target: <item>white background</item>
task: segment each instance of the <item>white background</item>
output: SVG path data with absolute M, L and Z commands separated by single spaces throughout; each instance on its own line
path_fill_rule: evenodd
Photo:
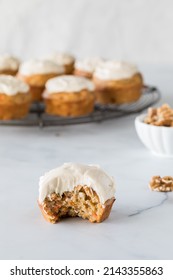
M 173 9 L 173 1 L 171 0 L 103 0 L 28 0 L 0 0 L 0 53 L 7 52 L 13 53 L 26 58 L 41 56 L 47 54 L 51 51 L 56 50 L 68 50 L 78 56 L 99 55 L 106 57 L 122 59 L 140 63 L 164 63 L 168 64 L 173 62 L 173 35 L 172 33 L 173 19 L 172 13 Z

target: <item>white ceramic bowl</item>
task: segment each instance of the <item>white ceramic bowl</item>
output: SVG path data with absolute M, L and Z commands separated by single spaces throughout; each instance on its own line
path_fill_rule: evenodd
M 137 117 L 136 117 L 135 121 L 135 125 L 137 133 L 140 139 L 145 146 L 156 155 L 161 156 L 168 157 L 172 157 L 173 159 L 173 127 L 156 126 L 144 123 L 144 118 L 147 116 L 144 114 Z

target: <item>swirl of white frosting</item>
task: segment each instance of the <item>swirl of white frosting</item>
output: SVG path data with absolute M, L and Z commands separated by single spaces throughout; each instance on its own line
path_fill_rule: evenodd
M 22 81 L 12 76 L 8 75 L 0 75 L 0 93 L 2 94 L 11 95 L 9 96 L 16 95 L 18 93 L 28 93 L 29 89 L 29 86 Z
M 63 76 L 56 77 L 51 79 L 47 81 L 46 86 L 45 84 L 46 90 L 44 96 L 54 93 L 65 92 L 78 92 L 85 89 L 92 91 L 94 90 L 94 84 L 88 79 L 87 78 L 70 75 L 61 75 Z
M 6 54 L 4 55 L 0 55 L 0 71 L 6 70 L 10 70 L 14 71 L 18 70 L 19 66 L 20 63 L 18 59 L 12 56 Z
M 55 73 L 60 74 L 64 73 L 64 67 L 53 62 L 48 60 L 30 60 L 25 62 L 24 62 L 20 65 L 19 72 L 20 74 L 28 76 L 28 75 L 41 74 L 46 74 Z
M 73 56 L 67 53 L 56 52 L 52 54 L 47 57 L 46 59 L 53 61 L 53 62 L 58 64 L 59 65 L 67 65 L 73 63 L 75 59 L 74 58 Z
M 91 188 L 96 192 L 99 197 L 101 203 L 103 204 L 110 198 L 114 197 L 115 193 L 115 184 L 114 179 L 105 173 L 99 166 L 93 165 L 88 165 L 73 163 L 66 163 L 61 166 L 46 173 L 44 176 L 40 177 L 39 186 L 39 202 L 42 203 L 46 197 L 55 192 L 57 194 L 62 195 L 64 192 L 73 190 L 75 186 L 81 185 L 83 186 L 87 186 Z
M 94 73 L 94 77 L 95 77 L 102 80 L 118 80 L 130 78 L 134 75 L 139 72 L 136 66 L 132 64 L 124 62 L 110 61 L 106 61 L 104 62 L 99 64 L 96 68 Z
M 92 74 L 94 71 L 97 65 L 98 65 L 104 61 L 102 58 L 96 57 L 89 57 L 84 59 L 78 60 L 75 62 L 75 68 L 78 70 L 85 71 Z

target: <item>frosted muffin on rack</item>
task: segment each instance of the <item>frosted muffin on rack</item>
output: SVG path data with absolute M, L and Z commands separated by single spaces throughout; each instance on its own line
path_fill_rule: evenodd
M 54 52 L 54 53 L 48 56 L 47 59 L 52 61 L 57 64 L 64 67 L 64 74 L 72 74 L 74 69 L 74 64 L 75 60 L 74 56 L 71 55 L 71 54 L 59 52 Z
M 91 222 L 101 222 L 109 216 L 112 206 L 115 200 L 115 183 L 112 177 L 105 173 L 99 166 L 70 163 L 66 163 L 61 166 L 48 172 L 40 178 L 39 187 L 39 196 L 38 203 L 45 219 L 52 223 L 58 222 L 61 218 L 70 216 L 73 217 L 78 216 L 87 219 Z
M 28 114 L 29 109 L 31 101 L 31 97 L 29 91 L 29 86 L 22 81 L 21 81 L 14 77 L 9 75 L 0 75 L 0 118 L 1 120 L 5 120 L 16 119 L 21 118 Z
M 65 75 L 51 79 L 46 83 L 46 87 L 45 91 L 43 95 L 46 107 L 46 112 L 52 115 L 67 116 L 71 116 L 75 117 L 89 114 L 93 111 L 95 98 L 94 91 L 94 86 L 92 82 L 86 78 L 73 76 L 74 75 Z
M 22 80 L 27 83 L 30 87 L 31 97 L 32 95 L 32 101 L 38 101 L 42 100 L 42 94 L 44 90 L 45 86 L 45 83 L 51 78 L 55 77 L 64 73 L 64 67 L 47 60 L 30 60 L 22 63 L 20 66 L 18 74 L 18 78 Z
M 140 98 L 143 84 L 142 76 L 139 71 L 135 65 L 124 62 L 110 61 L 106 61 L 99 64 L 96 68 L 94 72 L 93 79 L 96 89 L 96 94 L 97 102 L 103 104 L 107 104 L 111 103 L 118 104 L 129 103 L 137 101 Z
M 18 71 L 19 66 L 20 62 L 16 57 L 5 54 L 6 55 L 0 55 L 0 74 L 10 75 L 15 76 Z
M 74 75 L 81 76 L 91 79 L 95 70 L 95 69 L 99 64 L 99 63 L 103 62 L 103 59 L 98 57 L 87 57 L 89 58 L 81 59 L 76 60 L 75 65 Z

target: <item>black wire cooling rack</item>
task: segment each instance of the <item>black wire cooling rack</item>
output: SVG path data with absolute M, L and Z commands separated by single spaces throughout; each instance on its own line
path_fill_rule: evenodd
M 0 125 L 19 126 L 38 126 L 42 127 L 49 126 L 56 126 L 67 125 L 87 123 L 94 122 L 99 122 L 131 114 L 138 113 L 146 109 L 154 104 L 159 101 L 161 96 L 159 91 L 156 87 L 150 86 L 144 86 L 143 89 L 141 98 L 136 102 L 127 104 L 119 105 L 96 105 L 93 113 L 89 115 L 85 116 L 77 117 L 63 117 L 53 116 L 49 115 L 44 112 L 44 103 L 36 103 L 32 105 L 30 112 L 27 117 L 19 120 L 0 121 Z

